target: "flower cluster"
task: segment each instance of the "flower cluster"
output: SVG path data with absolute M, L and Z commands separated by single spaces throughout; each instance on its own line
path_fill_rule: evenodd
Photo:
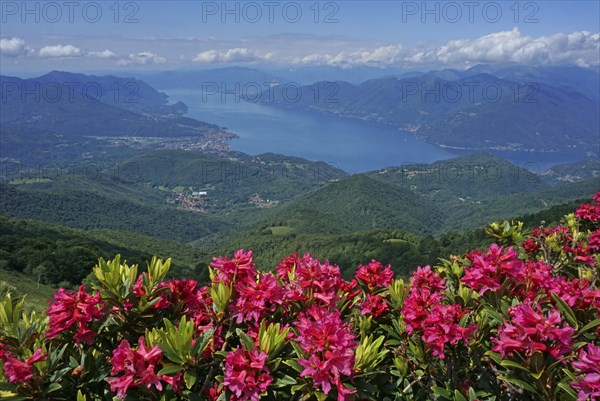
M 93 321 L 103 319 L 106 305 L 101 301 L 101 296 L 98 292 L 94 295 L 86 294 L 86 287 L 82 284 L 76 292 L 66 290 L 61 288 L 58 293 L 53 296 L 54 300 L 47 311 L 49 319 L 49 329 L 46 333 L 46 337 L 53 339 L 73 326 L 77 329 L 73 337 L 77 344 L 83 343 L 88 344 L 92 344 L 96 334 L 89 326 Z
M 357 345 L 355 337 L 347 324 L 343 324 L 339 312 L 320 307 L 312 306 L 306 313 L 301 313 L 295 325 L 298 329 L 297 341 L 309 358 L 299 359 L 299 364 L 305 368 L 299 375 L 312 377 L 315 387 L 320 387 L 324 393 L 328 394 L 333 386 L 337 387 L 338 401 L 346 400 L 346 396 L 355 392 L 342 384 L 342 376 L 352 376 L 355 357 L 354 351 Z
M 164 376 L 156 374 L 156 368 L 162 359 L 162 352 L 158 346 L 155 346 L 150 349 L 146 347 L 144 337 L 140 337 L 137 350 L 132 349 L 128 341 L 124 339 L 113 352 L 113 357 L 108 360 L 112 366 L 111 373 L 112 378 L 107 379 L 110 385 L 111 391 L 116 392 L 118 397 L 124 397 L 128 390 L 132 388 L 145 387 L 149 389 L 153 386 L 159 391 L 163 389 Z M 124 374 L 115 377 L 119 372 Z
M 463 310 L 461 306 L 457 304 L 446 305 L 442 303 L 444 297 L 442 292 L 446 287 L 444 281 L 437 272 L 432 272 L 430 265 L 416 269 L 411 278 L 411 287 L 402 312 L 406 325 L 408 334 L 416 330 L 422 333 L 422 338 L 426 346 L 432 350 L 432 355 L 441 359 L 445 359 L 445 344 L 455 345 L 462 340 L 468 346 L 468 340 L 476 330 L 476 326 L 463 327 L 458 322 L 469 312 Z
M 367 294 L 366 299 L 359 303 L 361 308 L 360 315 L 367 315 L 375 317 L 373 318 L 378 318 L 390 309 L 389 306 L 383 298 L 379 295 Z
M 372 260 L 368 265 L 359 265 L 355 277 L 358 281 L 365 284 L 371 292 L 372 291 L 377 288 L 386 288 L 392 281 L 394 276 L 390 265 L 388 265 L 384 268 L 382 264 L 376 260 Z
M 223 383 L 233 394 L 230 401 L 245 401 L 247 400 L 258 401 L 261 393 L 265 392 L 273 380 L 269 373 L 269 368 L 266 366 L 267 354 L 256 349 L 249 351 L 242 348 L 237 348 L 227 354 L 225 361 L 224 379 Z
M 274 312 L 278 305 L 283 304 L 284 293 L 283 289 L 278 285 L 277 280 L 271 273 L 264 273 L 259 275 L 258 279 L 254 279 L 246 276 L 237 282 L 235 287 L 238 295 L 235 304 L 232 304 L 230 308 L 238 324 L 244 321 L 250 321 L 258 323 L 270 312 Z
M 579 208 L 575 212 L 576 217 L 593 222 L 597 222 L 600 221 L 600 192 L 593 197 L 595 204 L 581 204 Z
M 493 243 L 485 254 L 473 254 L 471 266 L 464 269 L 464 276 L 461 281 L 469 287 L 477 291 L 482 295 L 489 290 L 493 291 L 501 288 L 501 284 L 507 277 L 514 280 L 519 280 L 522 278 L 523 266 L 523 262 L 518 259 L 518 254 L 512 246 L 505 252 L 503 252 L 504 248 Z
M 233 259 L 229 259 L 229 256 L 214 258 L 210 265 L 213 270 L 214 276 L 214 283 L 218 283 L 223 282 L 228 284 L 246 277 L 254 277 L 256 274 L 256 270 L 252 258 L 252 251 L 247 251 L 240 249 L 234 253 Z
M 422 329 L 425 320 L 434 306 L 440 304 L 443 297 L 441 291 L 445 289 L 445 283 L 438 273 L 432 271 L 429 265 L 424 267 L 418 267 L 411 277 L 410 282 L 411 285 L 409 294 L 404 304 L 404 308 L 402 312 L 407 331 L 409 334 L 416 330 Z
M 541 313 L 538 306 L 532 304 L 529 300 L 523 304 L 510 308 L 509 312 L 511 319 L 498 329 L 498 337 L 491 340 L 496 344 L 492 349 L 501 353 L 503 357 L 514 352 L 518 352 L 530 357 L 537 351 L 550 354 L 557 360 L 571 351 L 572 339 L 575 330 L 564 322 L 560 314 L 556 309 L 552 309 L 545 315 Z
M 572 387 L 578 391 L 578 401 L 582 401 L 600 399 L 600 347 L 593 344 L 589 344 L 584 348 L 580 349 L 577 360 L 571 364 L 578 375 L 578 380 L 571 383 Z
M 24 361 L 17 359 L 12 353 L 6 352 L 0 359 L 4 361 L 4 372 L 8 377 L 9 382 L 16 383 L 24 383 L 32 379 L 34 372 L 34 364 L 46 360 L 47 354 L 43 353 L 41 348 L 38 348 L 32 355 Z
M 462 340 L 467 347 L 469 339 L 477 329 L 476 325 L 472 325 L 468 327 L 462 327 L 459 323 L 462 317 L 469 313 L 463 310 L 460 305 L 454 304 L 448 305 L 436 304 L 432 309 L 430 313 L 425 319 L 422 325 L 423 335 L 422 337 L 427 347 L 432 349 L 432 355 L 439 357 L 441 359 L 445 359 L 445 344 L 449 344 L 453 345 Z
M 331 306 L 341 299 L 343 293 L 349 298 L 353 298 L 360 292 L 355 289 L 358 283 L 354 280 L 351 282 L 347 282 L 341 277 L 341 273 L 338 266 L 331 264 L 327 261 L 323 262 L 314 258 L 309 254 L 305 254 L 301 259 L 295 253 L 289 257 L 282 259 L 282 261 L 276 268 L 277 277 L 282 280 L 285 290 L 285 300 L 289 302 L 298 301 L 308 302 L 310 304 L 315 301 Z

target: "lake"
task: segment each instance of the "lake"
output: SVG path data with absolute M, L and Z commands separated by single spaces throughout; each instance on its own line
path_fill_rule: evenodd
M 316 161 L 323 161 L 352 173 L 363 172 L 387 167 L 413 163 L 429 163 L 462 155 L 470 152 L 443 148 L 417 140 L 410 133 L 372 123 L 356 120 L 339 118 L 301 111 L 294 111 L 248 102 L 242 100 L 236 101 L 233 95 L 226 96 L 224 101 L 220 94 L 203 96 L 200 90 L 167 89 L 163 91 L 168 94 L 171 102 L 182 101 L 189 107 L 187 116 L 224 127 L 230 132 L 237 134 L 240 138 L 232 140 L 231 145 L 232 149 L 253 155 L 269 152 L 301 157 Z M 492 153 L 531 170 L 540 172 L 555 164 L 574 162 L 583 159 L 577 156 L 528 152 L 498 152 Z

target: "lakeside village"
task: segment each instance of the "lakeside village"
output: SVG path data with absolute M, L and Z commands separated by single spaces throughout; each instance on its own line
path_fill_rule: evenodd
M 159 187 L 160 190 L 167 191 L 167 194 L 165 198 L 165 203 L 173 205 L 182 210 L 203 214 L 208 212 L 211 205 L 209 194 L 212 190 L 208 188 L 200 190 L 195 190 L 192 188 L 185 188 L 179 187 L 172 189 L 168 189 L 164 187 Z M 248 199 L 248 204 L 257 208 L 267 208 L 275 206 L 280 202 L 276 200 L 266 199 L 258 193 L 253 193 Z

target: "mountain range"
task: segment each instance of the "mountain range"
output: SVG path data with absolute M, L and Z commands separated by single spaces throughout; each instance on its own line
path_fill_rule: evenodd
M 290 91 L 284 83 L 263 92 L 259 99 L 262 104 L 321 113 L 347 118 L 354 118 L 392 126 L 400 130 L 412 132 L 419 139 L 442 146 L 463 149 L 484 149 L 566 153 L 592 157 L 599 156 L 600 108 L 597 90 L 600 74 L 595 70 L 574 67 L 538 68 L 513 66 L 493 67 L 481 65 L 465 71 L 447 70 L 424 73 L 412 73 L 369 80 L 357 85 L 342 81 L 322 81 Z M 304 96 L 296 96 L 299 91 Z

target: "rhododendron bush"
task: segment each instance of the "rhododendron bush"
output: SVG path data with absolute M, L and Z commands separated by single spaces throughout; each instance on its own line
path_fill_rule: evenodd
M 120 260 L 100 261 L 94 269 L 94 284 L 74 291 L 59 289 L 44 316 L 23 312 L 23 303 L 7 295 L 0 305 L 0 396 L 8 399 L 83 400 L 400 400 L 600 400 L 600 193 L 555 227 L 539 227 L 526 234 L 518 222 L 489 225 L 488 230 L 494 241 L 488 248 L 441 260 L 438 266 L 418 266 L 407 281 L 394 276 L 391 268 L 376 261 L 358 267 L 353 281 L 343 280 L 338 266 L 306 255 L 291 254 L 272 270 L 256 268 L 250 251 L 239 250 L 230 257 L 218 257 L 210 264 L 210 283 L 204 287 L 192 280 L 165 280 L 171 262 L 153 259 L 144 273 Z

